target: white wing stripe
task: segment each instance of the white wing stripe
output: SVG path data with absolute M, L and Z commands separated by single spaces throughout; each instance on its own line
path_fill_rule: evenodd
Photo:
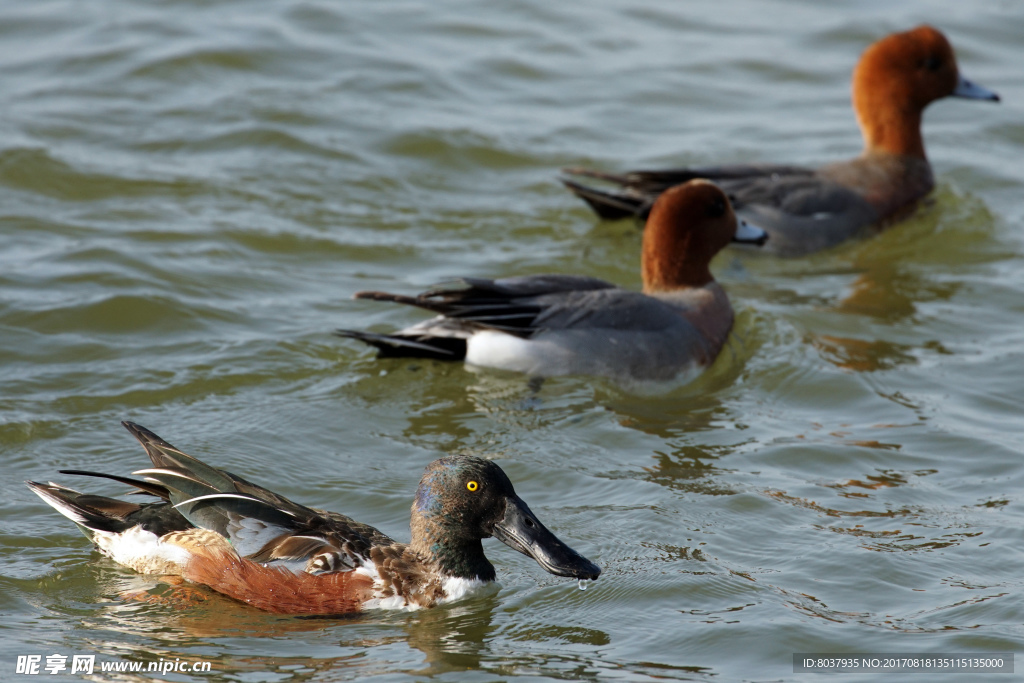
M 186 500 L 172 506 L 176 508 L 194 502 L 204 500 L 222 498 L 233 498 L 252 501 L 268 505 L 269 504 L 254 497 L 240 494 L 220 493 L 215 494 L 209 494 L 196 497 Z M 295 517 L 293 513 L 275 507 L 274 509 L 290 516 Z
M 152 468 L 135 471 L 131 474 L 136 475 L 158 474 L 177 477 L 198 483 L 203 485 L 210 486 L 207 483 L 195 478 L 179 472 L 160 468 Z

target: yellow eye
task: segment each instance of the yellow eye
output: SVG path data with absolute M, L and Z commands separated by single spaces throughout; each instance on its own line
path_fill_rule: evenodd
M 467 488 L 470 492 L 474 492 L 478 490 L 479 486 L 478 482 L 474 481 L 470 481 L 466 484 Z

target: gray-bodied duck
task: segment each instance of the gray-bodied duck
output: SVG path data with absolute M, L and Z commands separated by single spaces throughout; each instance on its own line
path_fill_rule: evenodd
M 921 130 L 922 111 L 932 102 L 949 96 L 999 102 L 999 95 L 962 77 L 948 38 L 935 28 L 925 25 L 886 37 L 866 48 L 853 74 L 853 104 L 865 144 L 861 156 L 814 169 L 788 165 L 753 164 L 700 167 L 610 174 L 582 168 L 564 169 L 568 175 L 604 180 L 620 187 L 610 192 L 566 179 L 562 182 L 604 218 L 646 217 L 656 197 L 666 189 L 692 178 L 712 179 L 730 194 L 739 215 L 765 228 L 770 236 L 767 250 L 791 257 L 829 248 L 872 229 L 886 226 L 910 212 L 934 187 L 934 177 L 925 153 Z
M 705 180 L 693 180 L 662 193 L 653 206 L 643 238 L 641 267 L 643 292 L 631 291 L 595 278 L 575 275 L 538 275 L 490 280 L 465 277 L 463 288 L 439 289 L 413 297 L 373 291 L 355 293 L 355 298 L 389 301 L 423 308 L 441 315 L 390 335 L 338 329 L 339 336 L 355 338 L 376 347 L 383 357 L 421 357 L 466 362 L 472 365 L 522 372 L 537 377 L 568 375 L 606 376 L 627 389 L 654 393 L 688 382 L 714 362 L 732 327 L 734 316 L 728 297 L 709 271 L 712 258 L 731 241 L 763 244 L 767 235 L 758 227 L 738 220 L 724 191 Z

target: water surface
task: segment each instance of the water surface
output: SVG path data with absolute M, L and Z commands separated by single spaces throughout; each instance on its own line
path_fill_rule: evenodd
M 13 673 L 17 654 L 90 653 L 109 660 L 210 660 L 212 673 L 167 680 L 254 681 L 577 679 L 792 680 L 792 652 L 1018 652 L 1024 644 L 1024 480 L 1021 409 L 1024 394 L 1024 194 L 1021 48 L 1024 20 L 1014 3 L 773 1 L 518 3 L 71 2 L 45 1 L 0 5 L 0 234 L 0 449 L 3 469 L 0 669 Z M 857 154 L 861 142 L 848 101 L 849 70 L 869 41 L 927 20 L 948 32 L 966 75 L 1002 93 L 1002 105 L 949 100 L 929 108 L 924 135 L 939 186 L 931 202 L 905 223 L 877 238 L 795 261 L 727 251 L 713 265 L 739 312 L 735 333 L 713 370 L 693 384 L 663 397 L 632 397 L 600 381 L 570 377 L 532 386 L 522 377 L 430 362 L 375 361 L 370 350 L 330 336 L 335 327 L 388 330 L 423 318 L 417 311 L 349 298 L 361 288 L 413 292 L 455 275 L 490 276 L 563 271 L 639 286 L 639 230 L 632 222 L 599 223 L 554 181 L 559 166 L 586 164 L 608 169 L 749 160 L 814 164 Z M 412 494 L 423 465 L 445 453 L 474 453 L 496 458 L 536 513 L 565 540 L 606 569 L 586 593 L 496 542 L 487 542 L 502 588 L 441 610 L 310 620 L 265 615 L 215 596 L 192 605 L 97 556 L 74 527 L 27 491 L 21 480 L 58 478 L 59 467 L 126 473 L 145 465 L 144 454 L 117 422 L 139 421 L 185 450 L 307 504 L 342 511 L 405 540 Z M 114 495 L 118 485 L 81 484 Z

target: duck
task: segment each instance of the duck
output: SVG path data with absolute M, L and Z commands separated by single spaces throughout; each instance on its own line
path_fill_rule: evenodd
M 763 227 L 771 237 L 766 251 L 783 256 L 801 256 L 831 248 L 851 238 L 876 232 L 909 215 L 920 200 L 931 192 L 935 184 L 921 134 L 922 111 L 933 101 L 953 97 L 1000 102 L 998 94 L 967 79 L 960 73 L 950 42 L 939 30 L 926 24 L 885 37 L 866 48 L 852 75 L 852 101 L 864 142 L 863 152 L 854 159 L 834 163 L 815 169 L 789 165 L 755 164 L 711 166 L 614 174 L 576 167 L 563 169 L 562 182 L 604 219 L 646 218 L 656 197 L 666 189 L 693 178 L 707 178 L 719 184 L 729 194 L 739 215 Z M 591 178 L 617 185 L 619 189 L 607 191 L 576 181 L 580 178 Z
M 660 393 L 691 380 L 712 364 L 723 346 L 735 319 L 727 294 L 710 273 L 711 258 L 732 241 L 764 244 L 766 231 L 737 218 L 724 191 L 711 182 L 697 178 L 663 192 L 653 204 L 643 238 L 641 267 L 643 292 L 631 291 L 590 276 L 550 274 L 489 279 L 462 277 L 458 287 L 441 287 L 413 296 L 374 291 L 358 291 L 353 298 L 408 304 L 440 315 L 389 335 L 345 329 L 335 331 L 340 336 L 359 340 L 377 348 L 381 357 L 416 357 L 465 362 L 473 366 L 515 371 L 539 378 L 567 375 L 601 376 L 638 393 Z
M 128 477 L 85 470 L 60 470 L 65 474 L 104 478 L 126 484 L 161 500 L 139 503 L 83 493 L 56 483 L 25 482 L 32 491 L 76 525 L 104 556 L 141 573 L 167 575 L 203 586 L 268 612 L 304 615 L 346 614 L 371 609 L 414 609 L 432 607 L 459 599 L 496 580 L 496 570 L 484 554 L 481 541 L 492 536 L 533 559 L 551 575 L 596 581 L 602 569 L 565 544 L 547 529 L 518 495 L 503 470 L 493 461 L 474 456 L 450 456 L 431 461 L 421 477 L 412 506 L 410 543 L 398 542 L 375 528 L 340 514 L 306 507 L 233 474 L 208 465 L 188 455 L 140 425 L 125 420 L 122 424 L 142 445 L 154 465 Z

